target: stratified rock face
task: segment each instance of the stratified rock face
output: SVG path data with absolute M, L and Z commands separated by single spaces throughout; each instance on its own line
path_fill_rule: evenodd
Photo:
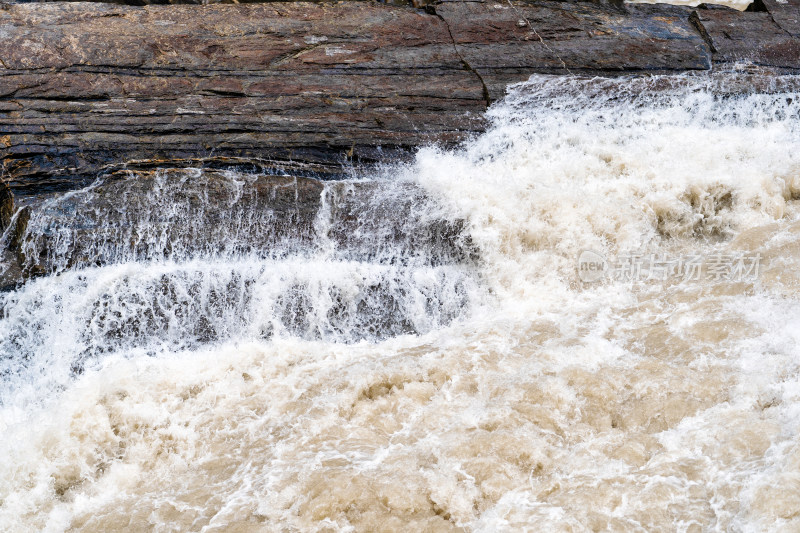
M 689 10 L 668 6 L 633 5 L 624 10 L 583 2 L 491 3 L 449 2 L 436 6 L 436 11 L 448 24 L 460 55 L 483 79 L 493 100 L 503 97 L 507 85 L 527 79 L 533 73 L 582 74 L 586 73 L 653 72 L 708 69 L 711 65 L 711 51 L 688 19 Z
M 255 158 L 312 163 L 322 173 L 345 158 L 360 160 L 381 159 L 432 141 L 453 143 L 481 129 L 488 96 L 501 97 L 504 82 L 523 81 L 534 71 L 557 71 L 562 64 L 549 51 L 574 50 L 566 59 L 574 69 L 606 69 L 701 68 L 707 65 L 703 41 L 673 20 L 679 10 L 633 39 L 643 17 L 621 15 L 614 6 L 562 3 L 519 7 L 552 45 L 530 39 L 530 28 L 519 29 L 516 10 L 492 4 L 436 5 L 441 16 L 414 9 L 359 2 L 325 3 L 279 3 L 238 6 L 150 6 L 143 8 L 82 3 L 10 5 L 1 11 L 0 127 L 6 134 L 0 144 L 0 159 L 14 189 L 33 191 L 62 186 L 77 178 L 92 178 L 106 166 L 134 161 L 155 165 L 197 159 Z M 670 66 L 670 58 L 656 60 L 670 44 L 676 46 L 672 56 L 691 55 Z M 476 70 L 491 81 L 489 96 Z M 622 45 L 607 36 L 626 34 Z
M 235 4 L 258 3 L 283 2 L 291 2 L 295 0 L 14 0 L 14 3 L 41 3 L 45 2 L 82 1 L 134 6 L 180 4 L 202 5 L 217 4 Z M 409 6 L 420 2 L 424 5 L 429 0 L 397 0 L 378 0 L 385 4 Z M 342 1 L 364 1 L 362 0 L 339 0 Z
M 533 73 L 609 75 L 697 70 L 744 60 L 782 69 L 800 69 L 796 0 L 764 0 L 756 12 L 654 5 L 625 5 L 615 0 L 588 2 L 506 2 L 417 2 L 423 9 L 366 2 L 301 2 L 203 6 L 179 5 L 135 7 L 93 3 L 45 3 L 4 5 L 0 12 L 0 153 L 3 174 L 14 191 L 33 193 L 85 184 L 99 174 L 121 168 L 188 167 L 199 161 L 223 166 L 255 161 L 295 175 L 332 176 L 341 171 L 341 162 L 368 162 L 406 156 L 416 147 L 431 142 L 453 144 L 483 129 L 482 111 L 504 93 L 507 84 L 524 81 Z
M 151 6 L 144 8 L 81 3 L 12 5 L 0 12 L 0 53 L 5 69 L 0 69 L 0 131 L 10 134 L 0 146 L 0 156 L 14 188 L 56 186 L 74 177 L 93 176 L 107 164 L 138 160 L 164 165 L 173 160 L 234 157 L 335 164 L 346 157 L 372 160 L 434 140 L 452 143 L 479 129 L 486 104 L 480 80 L 461 63 L 442 19 L 415 10 L 352 2 L 343 4 L 280 3 L 239 6 Z

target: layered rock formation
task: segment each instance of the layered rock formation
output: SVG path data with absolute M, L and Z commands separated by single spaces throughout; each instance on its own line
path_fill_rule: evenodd
M 0 152 L 3 179 L 19 194 L 80 185 L 101 173 L 123 167 L 257 164 L 282 168 L 296 175 L 337 175 L 343 162 L 366 162 L 400 156 L 422 144 L 432 142 L 454 143 L 483 129 L 481 113 L 491 101 L 501 97 L 508 83 L 523 81 L 532 73 L 595 74 L 645 73 L 708 69 L 717 64 L 746 60 L 785 69 L 799 68 L 796 9 L 768 0 L 760 13 L 597 2 L 442 2 L 419 9 L 364 2 L 135 7 L 92 3 L 5 4 L 0 12 Z
M 549 2 L 513 3 L 446 2 L 432 8 L 447 24 L 459 54 L 467 65 L 479 75 L 487 87 L 488 99 L 492 101 L 502 97 L 508 84 L 527 80 L 532 73 L 547 73 L 569 75 L 616 75 L 622 73 L 651 73 L 709 69 L 711 65 L 710 49 L 689 21 L 687 9 L 670 6 L 632 5 L 624 7 L 586 2 Z
M 13 189 L 63 185 L 76 178 L 91 177 L 109 165 L 145 161 L 149 164 L 189 164 L 201 158 L 236 164 L 240 159 L 278 161 L 290 166 L 293 172 L 336 172 L 343 158 L 373 160 L 433 140 L 451 142 L 480 127 L 480 114 L 486 105 L 481 83 L 457 55 L 445 25 L 440 18 L 416 11 L 362 3 L 330 4 L 284 3 L 241 6 L 158 6 L 139 8 L 91 4 L 17 4 L 0 13 L 0 55 L 6 68 L 0 72 L 0 127 L 6 134 L 0 147 L 0 157 Z

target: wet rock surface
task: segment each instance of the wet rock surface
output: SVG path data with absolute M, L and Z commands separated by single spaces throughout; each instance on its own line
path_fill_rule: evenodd
M 619 73 L 645 73 L 708 69 L 711 65 L 711 54 L 699 33 L 690 25 L 687 9 L 672 6 L 632 5 L 626 7 L 588 2 L 485 3 L 465 2 L 447 2 L 435 7 L 436 12 L 447 22 L 460 55 L 485 82 L 490 100 L 496 100 L 504 96 L 507 85 L 525 80 L 533 73 L 613 75 Z
M 385 263 L 395 263 L 423 262 L 429 265 L 438 265 L 473 262 L 478 259 L 477 250 L 470 238 L 463 220 L 450 220 L 442 213 L 437 213 L 440 209 L 421 189 L 410 184 L 393 184 L 388 188 L 380 181 L 338 182 L 328 185 L 324 201 L 331 221 L 326 230 L 327 236 L 339 251 L 366 261 Z
M 235 177 L 224 172 L 193 170 L 119 172 L 84 190 L 53 197 L 30 209 L 8 243 L 26 275 L 48 274 L 71 268 L 135 261 L 268 253 L 289 239 L 303 246 L 312 238 L 323 185 L 319 180 L 286 176 L 252 175 L 239 174 Z
M 328 183 L 311 178 L 196 169 L 117 172 L 80 191 L 53 195 L 23 207 L 14 218 L 3 244 L 5 257 L 0 266 L 0 287 L 10 288 L 30 277 L 64 272 L 69 269 L 144 261 L 181 261 L 242 257 L 278 259 L 290 256 L 322 256 L 339 261 L 363 261 L 377 264 L 438 266 L 474 262 L 478 257 L 462 222 L 437 215 L 435 205 L 417 186 L 398 184 L 383 188 L 379 182 L 355 181 Z

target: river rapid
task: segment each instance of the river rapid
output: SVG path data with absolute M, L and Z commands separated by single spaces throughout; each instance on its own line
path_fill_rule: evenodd
M 258 175 L 227 171 L 212 183 L 203 170 L 163 171 L 114 218 L 70 216 L 96 200 L 101 184 L 46 200 L 28 224 L 28 255 L 47 256 L 50 273 L 0 296 L 0 529 L 7 532 L 226 531 L 797 531 L 800 527 L 800 202 L 800 80 L 741 70 L 736 72 L 611 80 L 534 76 L 488 110 L 489 131 L 455 149 L 424 147 L 412 162 L 356 171 L 348 180 L 323 184 L 311 221 L 262 244 L 248 239 L 284 222 L 240 202 Z M 207 196 L 212 186 L 227 209 L 212 212 Z M 88 259 L 66 259 L 80 238 Z

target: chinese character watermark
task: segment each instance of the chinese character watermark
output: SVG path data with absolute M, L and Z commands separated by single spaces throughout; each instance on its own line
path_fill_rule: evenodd
M 585 249 L 578 257 L 578 277 L 583 281 L 589 283 L 606 279 L 631 282 L 676 280 L 677 281 L 746 281 L 758 278 L 762 257 L 760 253 L 713 253 L 709 255 L 688 255 L 672 257 L 665 254 L 652 254 L 634 253 L 622 254 L 612 261 L 607 260 L 601 253 Z

